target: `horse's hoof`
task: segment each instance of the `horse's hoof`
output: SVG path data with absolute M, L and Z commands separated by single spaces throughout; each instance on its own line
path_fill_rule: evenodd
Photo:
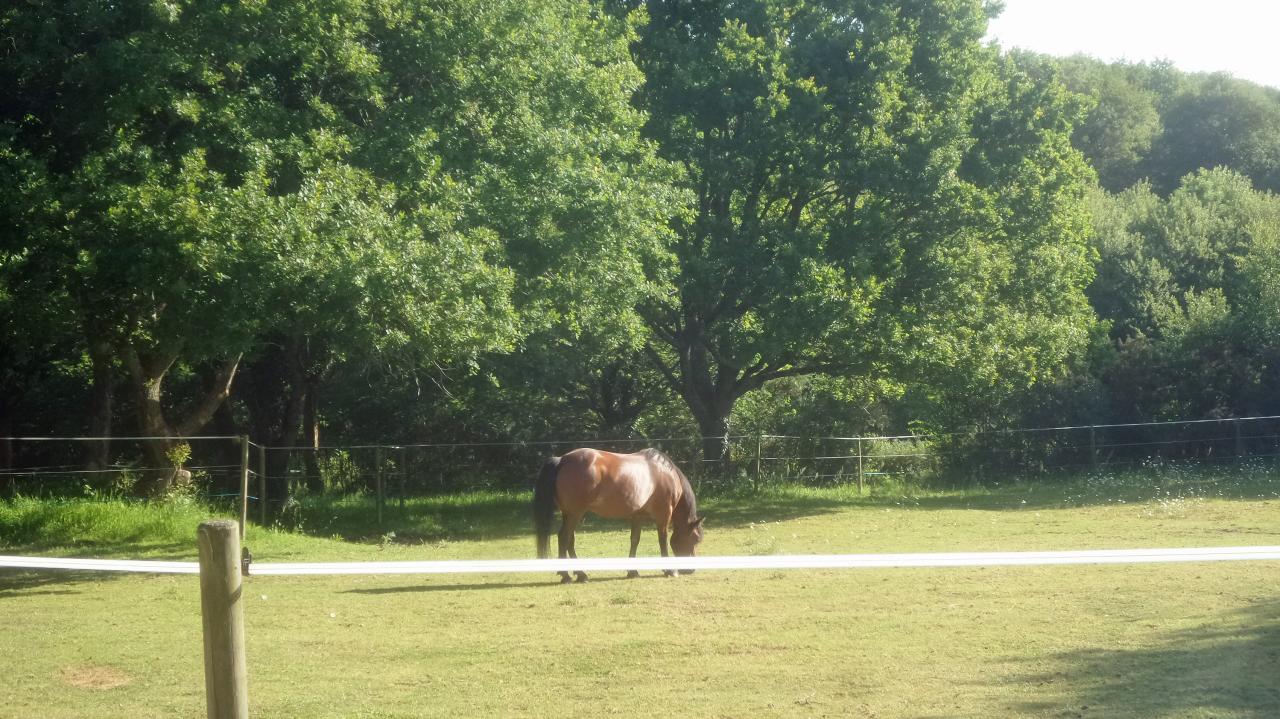
M 663 575 L 666 577 L 673 577 L 678 576 L 674 570 L 663 570 Z
M 561 574 L 560 577 L 560 583 L 565 584 L 570 583 L 573 581 L 572 577 L 567 574 Z
M 627 572 L 626 578 L 630 579 L 639 578 L 641 574 L 636 570 L 631 570 Z
M 584 583 L 588 581 L 588 576 L 584 573 L 578 573 L 576 581 L 579 583 Z

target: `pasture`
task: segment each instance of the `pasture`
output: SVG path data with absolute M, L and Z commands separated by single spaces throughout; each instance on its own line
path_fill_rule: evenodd
M 1273 717 L 1280 713 L 1280 568 L 1275 561 L 1203 564 L 806 571 L 705 572 L 678 578 L 597 573 L 588 584 L 562 586 L 549 576 L 250 577 L 245 608 L 251 712 L 264 717 L 647 716 L 670 713 L 704 717 Z M 700 554 L 735 554 L 1027 550 L 1280 544 L 1280 480 L 1265 472 L 1244 477 L 1126 476 L 959 491 L 888 491 L 863 497 L 846 489 L 773 488 L 760 493 L 700 497 L 708 529 Z M 0 572 L 0 717 L 200 717 L 204 710 L 199 603 L 196 577 Z M 528 494 L 480 493 L 414 501 L 382 531 L 370 530 L 372 506 L 355 500 L 307 506 L 297 519 L 301 532 L 250 527 L 245 541 L 260 561 L 524 558 L 533 555 Z M 195 523 L 207 513 L 193 505 L 150 506 L 20 501 L 0 503 L 0 553 L 193 559 Z M 591 519 L 578 536 L 580 557 L 622 556 L 629 545 L 625 524 Z M 640 555 L 657 554 L 655 534 L 645 531 Z

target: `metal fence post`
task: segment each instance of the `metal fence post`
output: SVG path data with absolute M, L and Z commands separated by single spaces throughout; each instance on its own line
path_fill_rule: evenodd
M 241 435 L 240 440 L 241 446 L 240 487 L 241 501 L 239 529 L 239 538 L 243 539 L 248 516 L 249 488 L 249 439 L 247 435 Z
M 755 451 L 755 458 L 754 479 L 757 490 L 760 486 L 761 482 L 762 443 L 763 437 L 763 433 L 758 433 Z
M 383 522 L 384 490 L 383 471 L 383 448 L 380 446 L 375 449 L 375 459 L 376 497 L 377 522 L 380 527 Z
M 1096 470 L 1098 466 L 1096 444 L 1096 426 L 1092 425 L 1089 428 L 1090 465 L 1092 470 Z
M 266 464 L 266 449 L 264 445 L 258 445 L 258 465 L 259 483 L 260 523 L 265 527 L 268 522 L 268 505 L 267 500 L 268 494 Z
M 233 520 L 213 520 L 200 523 L 197 533 L 199 557 L 207 715 L 211 719 L 248 719 L 247 676 L 244 638 L 241 563 L 239 534 L 241 530 Z
M 861 437 L 857 438 L 858 480 L 859 495 L 864 494 L 864 477 L 863 454 L 863 441 Z
M 399 485 L 399 509 L 402 516 L 404 512 L 406 497 L 405 498 L 408 470 L 408 447 L 400 447 L 401 455 Z

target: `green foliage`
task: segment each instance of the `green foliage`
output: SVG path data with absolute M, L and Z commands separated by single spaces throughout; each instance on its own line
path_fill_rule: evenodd
M 221 4 L 192 0 L 155 4 L 69 0 L 52 13 L 36 2 L 0 9 L 0 158 L 0 432 L 190 434 L 207 424 L 280 444 L 297 442 L 305 400 L 335 439 L 376 441 L 533 440 L 548 437 L 707 435 L 706 454 L 720 456 L 734 432 L 824 434 L 998 426 L 1276 411 L 1279 212 L 1269 191 L 1280 187 L 1280 93 L 1219 75 L 1188 75 L 1165 63 L 1133 64 L 1000 52 L 980 42 L 995 4 L 974 0 L 677 2 L 324 0 Z M 163 442 L 146 461 L 172 464 Z M 88 396 L 96 416 L 74 412 Z
M 1088 172 L 1068 139 L 1080 106 L 1052 78 L 1036 80 L 980 44 L 987 17 L 981 2 L 940 1 L 901 7 L 886 2 L 646 4 L 632 11 L 638 34 L 632 50 L 648 81 L 638 98 L 651 117 L 647 130 L 665 157 L 682 164 L 696 211 L 677 223 L 678 291 L 644 309 L 659 345 L 650 349 L 706 434 L 722 435 L 735 400 L 774 379 L 816 373 L 973 385 L 1024 384 L 1050 371 L 1082 336 L 1088 314 L 1080 290 L 1089 275 L 1079 203 Z
M 1178 178 L 1200 168 L 1230 167 L 1249 177 L 1257 188 L 1280 192 L 1280 90 L 1263 87 L 1220 74 L 1199 77 L 1191 88 L 1173 98 L 1163 116 L 1164 131 L 1160 143 L 1153 151 L 1151 176 L 1166 192 L 1176 187 Z
M 1072 138 L 1073 145 L 1085 155 L 1098 174 L 1100 184 L 1109 191 L 1118 192 L 1134 184 L 1140 176 L 1140 168 L 1163 130 L 1158 106 L 1160 99 L 1156 92 L 1134 76 L 1134 68 L 1122 65 L 1108 65 L 1084 56 L 1073 56 L 1059 61 L 1064 83 L 1073 91 L 1090 97 L 1092 105 L 1086 119 L 1075 128 Z
M 1116 195 L 1095 195 L 1094 240 L 1102 269 L 1089 292 L 1101 316 L 1112 323 L 1113 335 L 1121 341 L 1117 364 L 1106 370 L 1105 381 L 1113 387 L 1117 408 L 1125 417 L 1164 418 L 1206 417 L 1269 413 L 1275 396 L 1268 379 L 1276 372 L 1276 346 L 1267 328 L 1270 318 L 1270 272 L 1280 235 L 1280 198 L 1253 189 L 1248 178 L 1226 169 L 1193 173 L 1164 201 L 1143 184 Z
M 24 552 L 57 550 L 61 553 L 83 553 L 95 556 L 116 552 L 132 556 L 155 556 L 184 557 L 190 554 L 196 524 L 219 513 L 193 502 L 166 502 L 144 503 L 113 497 L 96 496 L 91 498 L 61 499 L 43 499 L 21 497 L 0 501 L 0 547 L 19 548 Z
M 735 433 L 750 436 L 769 434 L 808 437 L 874 435 L 889 427 L 902 426 L 910 417 L 901 416 L 904 387 L 860 377 L 835 377 L 817 375 L 781 379 L 767 384 L 761 389 L 744 396 L 734 406 L 732 421 Z
M 1183 176 L 1201 169 L 1230 168 L 1249 177 L 1257 188 L 1280 191 L 1280 96 L 1280 91 L 1220 74 L 1191 74 L 1180 72 L 1167 63 L 1108 63 L 1077 55 L 1057 61 L 1070 88 L 1091 98 L 1095 104 L 1086 121 L 1077 128 L 1072 140 L 1098 171 L 1100 182 L 1108 191 L 1118 192 L 1145 178 L 1160 195 L 1167 195 L 1178 187 Z
M 323 486 L 329 491 L 341 495 L 362 491 L 366 485 L 360 467 L 352 461 L 350 452 L 342 450 L 322 453 L 317 463 Z
M 663 378 L 635 345 L 617 344 L 617 335 L 584 333 L 575 338 L 551 331 L 530 336 L 522 347 L 511 355 L 487 357 L 485 373 L 466 385 L 469 392 L 464 407 L 474 423 L 486 423 L 494 435 L 514 440 L 559 439 L 580 439 L 592 437 L 622 438 L 659 431 L 664 422 L 659 418 L 678 410 Z
M 173 467 L 182 467 L 191 458 L 191 448 L 190 444 L 184 442 L 176 444 L 167 452 L 166 457 Z
M 108 344 L 127 362 L 135 389 L 169 405 L 160 385 L 166 373 L 254 355 L 271 343 L 308 344 L 314 377 L 335 363 L 440 381 L 449 368 L 466 367 L 482 352 L 507 352 L 529 331 L 555 328 L 573 338 L 587 330 L 636 335 L 635 302 L 656 292 L 668 265 L 666 220 L 683 201 L 669 184 L 673 171 L 638 134 L 643 118 L 628 102 L 641 79 L 626 52 L 626 27 L 580 2 L 421 3 L 325 0 L 321 3 L 105 5 L 87 0 L 65 4 L 53 19 L 33 4 L 0 10 L 0 32 L 14 40 L 0 58 L 0 91 L 11 99 L 0 113 L 0 181 L 17 191 L 3 211 L 13 227 L 0 250 L 5 318 L 64 304 L 75 319 L 68 333 Z M 218 398 L 212 398 L 175 429 L 191 432 L 207 419 Z M 169 434 L 164 418 L 149 408 L 143 429 Z

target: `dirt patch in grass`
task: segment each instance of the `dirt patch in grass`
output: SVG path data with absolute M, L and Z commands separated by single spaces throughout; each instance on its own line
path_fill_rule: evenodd
M 120 670 L 109 666 L 83 665 L 75 665 L 61 668 L 58 673 L 60 680 L 68 685 L 80 688 L 99 690 L 109 690 L 127 685 L 132 682 L 132 677 Z

